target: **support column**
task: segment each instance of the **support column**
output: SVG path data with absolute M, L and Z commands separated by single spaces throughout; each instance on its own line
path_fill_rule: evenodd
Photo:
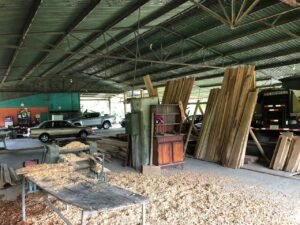
M 126 107 L 126 101 L 127 103 L 126 97 L 126 93 L 123 94 L 124 100 L 124 116 L 125 116 L 127 112 Z
M 109 109 L 109 115 L 113 114 L 112 113 L 111 104 L 111 98 L 108 99 Z
M 140 91 L 140 98 L 143 98 L 144 97 L 144 93 L 142 88 Z

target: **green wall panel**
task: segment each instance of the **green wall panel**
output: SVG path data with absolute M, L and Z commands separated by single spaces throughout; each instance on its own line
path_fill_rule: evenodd
M 25 104 L 24 105 L 25 108 L 36 107 L 48 107 L 49 111 L 78 111 L 80 108 L 80 94 L 78 93 L 54 93 L 50 94 L 41 94 L 24 97 L 0 101 L 0 108 L 18 108 L 22 107 L 21 104 Z

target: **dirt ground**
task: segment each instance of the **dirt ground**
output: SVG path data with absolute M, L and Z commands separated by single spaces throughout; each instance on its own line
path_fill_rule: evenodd
M 246 225 L 273 224 L 283 225 L 288 224 L 300 224 L 300 219 L 295 217 L 300 214 L 299 202 L 300 198 L 295 198 L 279 192 L 270 191 L 258 186 L 251 186 L 239 183 L 236 179 L 221 177 L 206 173 L 201 173 L 186 171 L 184 172 L 171 172 L 162 176 L 145 176 L 140 174 L 127 172 L 119 173 L 111 173 L 109 176 L 109 182 L 115 185 L 125 188 L 143 195 L 149 197 L 150 201 L 147 205 L 146 216 L 147 214 L 147 224 L 159 224 L 163 225 L 168 224 L 209 224 L 213 225 L 226 224 Z M 43 193 L 27 194 L 27 225 L 56 225 L 64 224 L 62 220 L 50 209 L 43 202 Z M 137 206 L 126 209 L 95 214 L 88 219 L 88 224 L 92 225 L 101 224 L 109 225 L 114 224 L 140 224 L 141 220 L 141 207 Z M 20 197 L 17 201 L 0 201 L 0 225 L 17 225 L 22 224 L 21 211 L 21 201 Z M 63 214 L 75 224 L 79 224 L 81 214 L 78 208 L 71 206 L 68 210 L 64 210 Z M 53 203 L 62 209 L 65 207 L 62 203 L 53 199 Z

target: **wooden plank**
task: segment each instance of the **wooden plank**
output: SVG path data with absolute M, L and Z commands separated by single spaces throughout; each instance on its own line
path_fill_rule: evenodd
M 249 93 L 248 96 L 244 111 L 241 117 L 241 121 L 237 130 L 237 133 L 234 141 L 232 147 L 232 149 L 229 160 L 230 161 L 224 162 L 229 164 L 226 165 L 231 168 L 239 168 L 242 163 L 243 163 L 246 150 L 247 143 L 250 126 L 257 100 L 258 94 L 257 90 Z
M 291 142 L 293 137 L 293 133 L 289 132 L 286 132 L 281 135 L 280 143 L 278 148 L 276 152 L 277 153 L 273 155 L 272 160 L 272 164 L 271 168 L 275 170 L 283 170 L 286 160 L 288 155 Z
M 300 165 L 300 137 L 294 137 L 294 138 L 289 151 L 289 156 L 288 156 L 284 170 L 290 172 L 295 172 L 299 171 L 298 169 Z
M 196 105 L 192 119 L 192 121 L 190 121 L 190 125 L 189 127 L 188 134 L 187 134 L 184 146 L 184 155 L 183 153 L 184 157 L 187 149 L 187 148 L 190 137 L 194 123 L 197 111 L 200 106 L 200 100 L 198 100 L 196 104 Z
M 151 79 L 149 75 L 147 75 L 143 77 L 144 82 L 147 89 L 150 97 L 157 97 L 157 89 L 156 91 L 154 87 L 153 87 Z

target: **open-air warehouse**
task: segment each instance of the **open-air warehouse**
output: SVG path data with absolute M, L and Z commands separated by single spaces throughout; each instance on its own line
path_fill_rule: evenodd
M 158 224 L 252 225 L 300 225 L 300 2 L 296 0 L 53 0 L 1 0 L 0 5 L 0 225 L 98 225 L 103 224 L 154 225 Z

